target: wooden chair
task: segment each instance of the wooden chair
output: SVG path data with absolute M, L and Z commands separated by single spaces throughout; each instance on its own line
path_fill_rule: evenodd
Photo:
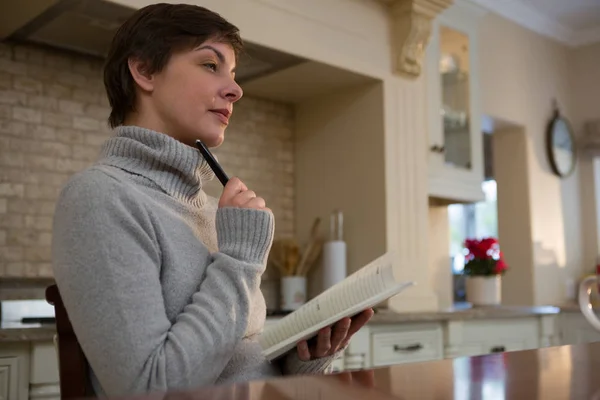
M 55 340 L 58 350 L 59 371 L 61 399 L 70 399 L 81 398 L 89 395 L 87 374 L 88 368 L 88 363 L 75 334 L 63 303 L 57 285 L 52 285 L 46 288 L 46 301 L 55 307 L 55 313 L 57 333 Z

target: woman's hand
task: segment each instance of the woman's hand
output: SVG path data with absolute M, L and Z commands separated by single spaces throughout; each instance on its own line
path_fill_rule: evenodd
M 248 208 L 271 211 L 267 207 L 264 199 L 256 196 L 255 192 L 248 189 L 244 183 L 238 177 L 232 177 L 227 183 L 223 190 L 218 203 L 219 208 L 228 207 Z
M 331 326 L 321 329 L 316 337 L 316 340 L 312 339 L 302 341 L 297 344 L 297 348 L 299 359 L 303 361 L 307 361 L 318 358 L 325 357 L 332 355 L 348 344 L 352 336 L 370 320 L 374 313 L 372 309 L 367 309 L 352 318 L 343 318 Z

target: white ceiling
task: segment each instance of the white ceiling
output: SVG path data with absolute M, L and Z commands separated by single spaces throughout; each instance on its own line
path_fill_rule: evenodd
M 535 31 L 539 33 L 553 38 L 571 46 L 580 46 L 600 42 L 600 0 L 471 0 L 471 1 Z

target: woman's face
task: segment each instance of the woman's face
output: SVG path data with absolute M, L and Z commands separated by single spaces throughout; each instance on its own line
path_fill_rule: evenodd
M 224 141 L 224 134 L 233 110 L 233 104 L 242 97 L 243 91 L 235 81 L 235 54 L 232 47 L 228 44 L 209 40 L 192 50 L 174 53 L 163 70 L 148 77 L 136 76 L 136 65 L 130 63 L 130 69 L 141 90 L 137 113 L 132 119 L 134 124 L 167 134 L 188 145 L 195 146 L 196 139 L 200 139 L 209 147 L 217 147 Z

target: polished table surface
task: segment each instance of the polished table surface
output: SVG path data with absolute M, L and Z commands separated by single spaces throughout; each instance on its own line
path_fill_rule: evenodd
M 383 399 L 434 399 L 438 400 L 455 399 L 600 399 L 600 343 L 554 347 L 532 350 L 503 353 L 419 363 L 404 364 L 368 370 L 318 376 L 302 376 L 281 378 L 228 386 L 218 386 L 187 391 L 125 398 L 133 400 L 239 400 L 354 399 L 378 400 Z

